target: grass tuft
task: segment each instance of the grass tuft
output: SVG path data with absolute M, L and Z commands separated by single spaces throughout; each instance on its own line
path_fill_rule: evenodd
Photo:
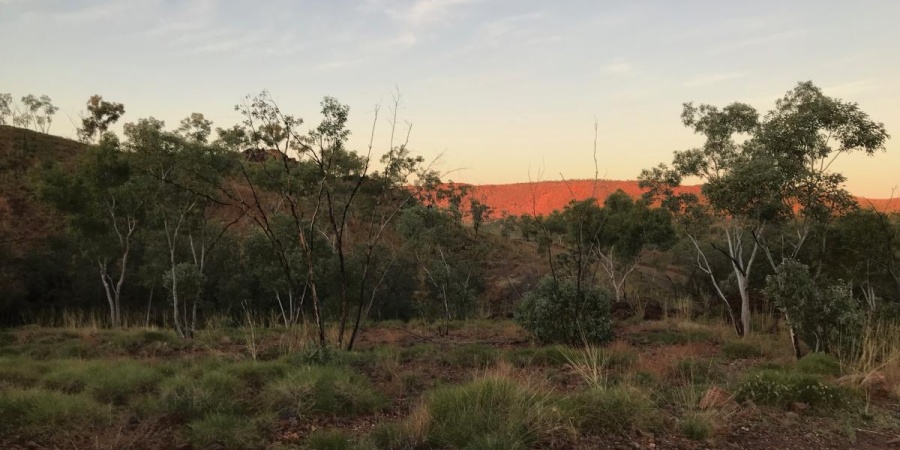
M 198 448 L 207 448 L 216 445 L 228 448 L 247 448 L 256 446 L 263 440 L 258 428 L 254 422 L 243 415 L 224 413 L 214 413 L 205 417 L 190 422 L 187 427 L 187 436 L 190 443 Z
M 612 432 L 628 432 L 647 429 L 655 427 L 659 421 L 659 416 L 654 404 L 645 394 L 638 390 L 627 386 L 615 386 L 607 388 L 591 388 L 567 397 L 564 404 L 569 416 L 573 418 L 576 428 L 582 432 L 596 435 Z

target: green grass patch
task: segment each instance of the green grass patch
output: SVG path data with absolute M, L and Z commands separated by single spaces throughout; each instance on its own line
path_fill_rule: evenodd
M 215 445 L 227 448 L 250 448 L 258 446 L 263 439 L 260 430 L 254 420 L 248 420 L 247 416 L 225 413 L 214 413 L 204 417 L 190 422 L 187 426 L 187 437 L 190 443 L 198 448 L 208 448 Z
M 430 358 L 436 353 L 436 347 L 432 344 L 417 344 L 407 347 L 405 347 L 399 350 L 399 360 L 402 362 L 410 362 L 421 359 Z
M 238 377 L 223 370 L 214 370 L 197 377 L 193 377 L 186 374 L 179 374 L 171 378 L 164 380 L 160 387 L 160 392 L 156 406 L 159 412 L 185 420 L 196 420 L 213 413 L 234 414 L 246 411 L 245 401 L 240 396 L 245 393 Z
M 566 364 L 572 352 L 569 348 L 561 345 L 552 345 L 548 346 L 525 348 L 518 348 L 505 352 L 504 357 L 507 361 L 517 367 L 540 366 L 561 366 Z
M 15 335 L 9 331 L 0 329 L 0 347 L 9 346 L 16 343 L 17 339 Z
M 312 414 L 327 414 L 345 416 L 372 412 L 380 409 L 387 405 L 387 399 L 381 394 L 373 389 L 366 378 L 343 367 L 321 366 L 309 366 L 289 373 L 284 378 L 271 382 L 264 387 L 262 394 L 263 401 L 268 408 L 283 417 L 301 417 Z
M 687 382 L 691 384 L 702 383 L 708 383 L 720 379 L 722 374 L 715 361 L 710 359 L 685 358 L 677 361 L 669 370 L 669 377 Z
M 722 352 L 725 357 L 732 360 L 757 358 L 762 356 L 762 350 L 758 344 L 750 343 L 739 340 L 732 340 L 725 343 L 722 348 Z
M 678 420 L 678 425 L 681 432 L 688 438 L 697 441 L 707 440 L 715 430 L 714 424 L 708 414 L 693 412 Z
M 811 374 L 815 375 L 832 376 L 836 377 L 841 375 L 841 365 L 838 359 L 832 356 L 822 353 L 809 353 L 796 362 L 796 366 L 797 370 L 803 373 Z
M 531 388 L 519 384 L 515 381 L 504 377 L 486 377 L 464 385 L 441 387 L 428 394 L 425 399 L 425 407 L 430 418 L 425 439 L 430 448 L 505 449 L 526 449 L 550 442 L 563 427 L 564 421 L 554 399 Z M 383 435 L 379 440 L 385 440 Z
M 597 435 L 613 432 L 627 432 L 652 429 L 658 425 L 660 418 L 653 402 L 641 391 L 627 386 L 616 386 L 607 388 L 592 388 L 567 396 L 564 402 L 564 407 L 569 416 L 573 418 L 576 428 L 583 433 Z
M 110 409 L 85 394 L 71 394 L 35 388 L 22 390 L 0 390 L 0 431 L 7 433 L 19 432 L 30 436 L 51 435 L 57 436 L 73 431 L 81 431 L 87 427 L 99 427 L 110 421 L 111 416 Z
M 136 396 L 155 392 L 163 376 L 162 372 L 152 366 L 134 361 L 99 361 L 64 360 L 56 362 L 56 368 L 47 373 L 43 378 L 43 386 L 69 393 L 86 392 L 99 402 L 123 405 Z
M 491 346 L 480 344 L 469 344 L 465 345 L 452 347 L 443 352 L 438 356 L 438 360 L 443 364 L 448 366 L 455 367 L 483 368 L 495 364 L 499 357 L 499 352 Z
M 21 357 L 0 357 L 0 387 L 7 385 L 23 388 L 34 387 L 38 385 L 41 379 L 46 373 L 49 367 L 49 363 Z
M 666 328 L 662 329 L 651 329 L 632 334 L 628 338 L 629 342 L 634 345 L 672 345 L 685 344 L 695 342 L 713 342 L 717 341 L 717 335 L 711 331 L 702 328 L 680 329 L 675 329 Z
M 359 444 L 348 434 L 340 430 L 318 430 L 313 432 L 309 435 L 304 443 L 304 448 L 311 450 L 355 450 L 359 448 Z

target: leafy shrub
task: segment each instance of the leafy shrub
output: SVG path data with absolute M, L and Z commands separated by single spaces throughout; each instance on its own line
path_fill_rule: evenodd
M 256 424 L 245 416 L 225 413 L 214 413 L 202 418 L 192 421 L 188 425 L 187 437 L 191 444 L 199 448 L 207 448 L 213 445 L 217 444 L 226 448 L 246 448 L 258 445 L 262 438 Z
M 776 274 L 767 277 L 766 295 L 773 300 L 778 307 L 785 311 L 799 338 L 817 352 L 831 352 L 845 346 L 853 346 L 861 334 L 864 320 L 864 314 L 858 302 L 853 298 L 851 286 L 839 280 L 835 283 L 819 286 L 806 265 L 794 260 L 788 260 L 780 265 Z
M 837 376 L 841 376 L 841 367 L 840 363 L 835 357 L 822 353 L 816 353 L 814 352 L 806 355 L 797 362 L 796 367 L 798 371 L 805 373 L 816 375 Z
M 558 281 L 551 277 L 544 277 L 535 288 L 526 294 L 516 310 L 515 317 L 520 325 L 542 343 L 589 344 L 604 344 L 612 339 L 612 327 L 610 315 L 610 295 L 604 290 L 583 287 L 580 293 L 572 281 Z
M 784 407 L 796 402 L 801 402 L 813 407 L 831 408 L 845 405 L 847 400 L 846 393 L 841 389 L 821 381 L 817 376 L 789 371 L 769 370 L 763 370 L 746 378 L 739 386 L 735 393 L 735 397 L 738 401 L 751 400 L 757 403 Z
M 655 407 L 651 400 L 639 390 L 623 386 L 616 386 L 607 388 L 592 388 L 568 396 L 564 402 L 564 408 L 574 420 L 577 428 L 584 433 L 591 434 L 642 430 L 656 425 L 658 417 Z
M 722 351 L 725 357 L 733 360 L 754 358 L 762 356 L 762 351 L 759 345 L 737 340 L 727 341 L 723 346 Z

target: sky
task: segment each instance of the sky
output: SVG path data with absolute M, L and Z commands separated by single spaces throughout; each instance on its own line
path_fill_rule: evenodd
M 854 102 L 899 138 L 889 141 L 886 152 L 875 156 L 845 155 L 834 166 L 848 177 L 847 188 L 857 195 L 886 199 L 900 183 L 900 49 L 900 1 L 698 1 L 366 0 L 291 1 L 283 0 L 0 0 L 0 93 L 49 95 L 60 109 L 50 133 L 71 137 L 88 96 L 100 94 L 127 107 L 122 123 L 153 116 L 173 127 L 192 112 L 202 112 L 218 126 L 229 127 L 241 120 L 232 107 L 245 95 L 267 89 L 283 108 L 316 126 L 321 98 L 331 95 L 351 107 L 351 148 L 366 149 L 377 105 L 382 105 L 374 142 L 376 153 L 390 146 L 389 107 L 396 92 L 401 92 L 398 136 L 412 123 L 409 146 L 457 181 L 490 184 L 594 177 L 594 129 L 600 178 L 635 179 L 641 169 L 672 160 L 672 152 L 698 146 L 702 140 L 680 123 L 681 104 L 690 101 L 723 106 L 737 100 L 766 111 L 799 81 L 812 80 L 828 95 Z

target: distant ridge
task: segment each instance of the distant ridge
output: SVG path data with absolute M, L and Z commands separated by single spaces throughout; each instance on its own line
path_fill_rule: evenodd
M 503 213 L 514 215 L 531 214 L 546 215 L 557 209 L 561 209 L 573 199 L 581 200 L 589 198 L 592 194 L 602 202 L 607 196 L 620 189 L 633 198 L 639 198 L 643 192 L 635 180 L 590 180 L 569 180 L 565 181 L 545 181 L 530 183 L 496 184 L 472 185 L 471 197 L 494 208 L 494 217 L 498 217 Z M 872 207 L 885 212 L 900 212 L 900 199 L 871 199 L 855 197 L 862 208 Z M 677 191 L 700 194 L 700 185 L 681 186 Z

